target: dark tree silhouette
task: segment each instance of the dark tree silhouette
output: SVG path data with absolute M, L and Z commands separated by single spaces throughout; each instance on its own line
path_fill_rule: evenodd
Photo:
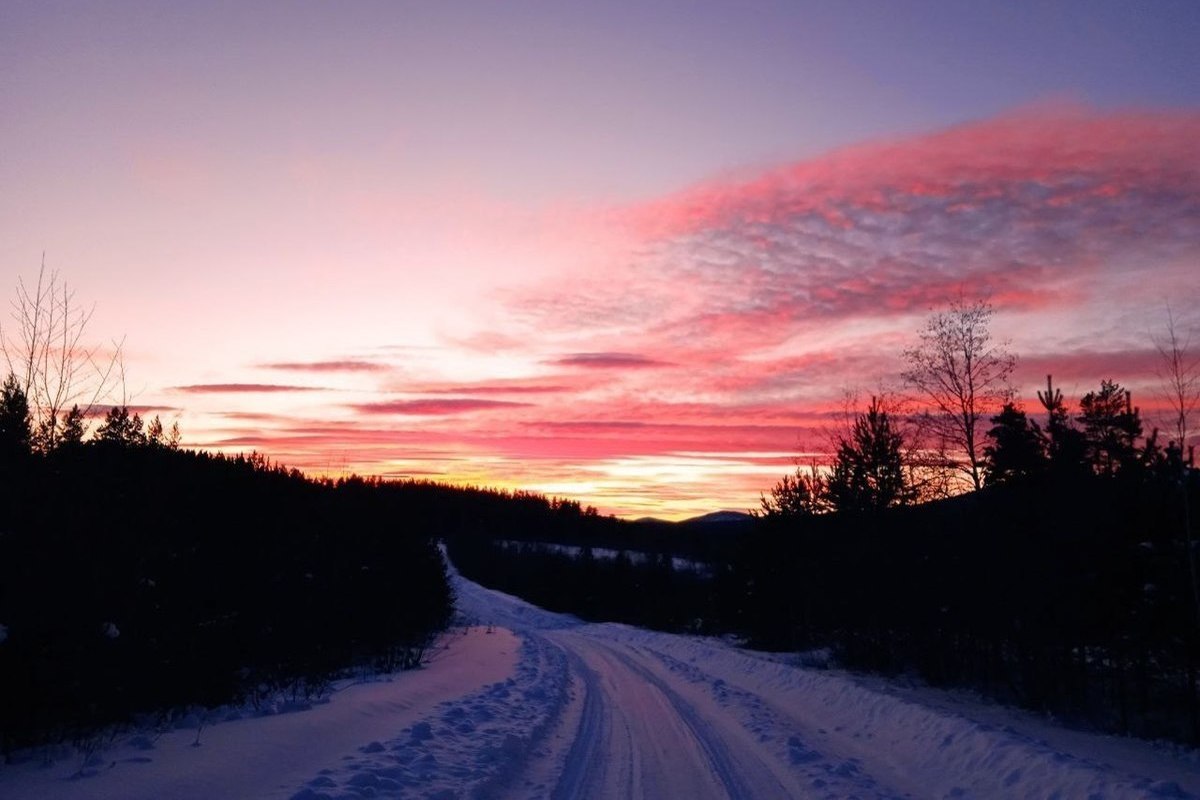
M 138 445 L 146 442 L 146 435 L 143 429 L 143 422 L 137 413 L 131 415 L 127 406 L 121 405 L 112 408 L 108 411 L 102 424 L 97 428 L 95 436 L 97 441 L 121 445 Z
M 1046 392 L 1038 391 L 1037 396 L 1047 414 L 1047 422 L 1044 434 L 1047 440 L 1046 447 L 1051 467 L 1060 477 L 1064 475 L 1077 475 L 1086 469 L 1086 442 L 1082 433 L 1074 427 L 1065 403 L 1061 390 L 1054 387 L 1051 375 L 1047 375 Z
M 84 413 L 76 403 L 65 415 L 61 431 L 59 446 L 68 448 L 76 447 L 82 443 L 86 430 Z
M 31 439 L 30 424 L 30 411 L 27 397 L 15 375 L 10 373 L 0 389 L 0 458 L 8 460 L 29 452 Z
M 1079 422 L 1083 425 L 1086 444 L 1086 455 L 1093 468 L 1099 475 L 1112 476 L 1120 470 L 1135 465 L 1140 460 L 1136 441 L 1142 436 L 1142 424 L 1139 411 L 1132 405 L 1131 394 L 1114 381 L 1103 380 L 1099 391 L 1090 392 L 1081 399 Z
M 828 480 L 828 496 L 831 504 L 836 511 L 875 511 L 912 502 L 915 498 L 904 464 L 903 453 L 904 441 L 880 399 L 873 396 L 866 412 L 857 416 L 849 433 L 839 441 L 832 473 Z
M 830 510 L 826 478 L 822 476 L 814 465 L 806 471 L 798 466 L 793 474 L 785 475 L 770 491 L 770 496 L 760 495 L 760 509 L 752 513 L 769 518 L 789 518 L 810 516 Z
M 1004 405 L 999 414 L 991 418 L 993 426 L 986 434 L 992 442 L 984 447 L 986 485 L 993 485 L 1027 480 L 1044 472 L 1047 466 L 1047 457 L 1044 451 L 1044 439 L 1036 423 L 1030 420 L 1022 409 L 1011 402 Z

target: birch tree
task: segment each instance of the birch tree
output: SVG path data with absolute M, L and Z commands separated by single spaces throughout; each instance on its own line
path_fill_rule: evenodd
M 984 461 L 982 425 L 989 416 L 999 410 L 1012 395 L 1009 380 L 1015 365 L 1015 357 L 1007 351 L 1005 343 L 993 341 L 989 327 L 995 311 L 989 302 L 978 300 L 969 302 L 960 297 L 946 309 L 930 316 L 920 334 L 920 344 L 904 353 L 907 368 L 902 377 L 927 406 L 927 428 L 937 448 L 946 456 L 945 463 L 951 464 L 968 478 L 976 490 L 983 486 Z
M 107 345 L 89 342 L 86 338 L 94 307 L 83 307 L 76 302 L 74 291 L 57 271 L 47 270 L 43 259 L 35 283 L 29 284 L 18 278 L 15 296 L 11 303 L 10 321 L 6 326 L 0 321 L 0 346 L 8 373 L 13 376 L 27 398 L 34 431 L 34 445 L 48 451 L 58 445 L 67 413 L 75 406 L 80 407 L 76 415 L 86 417 L 95 405 L 112 393 L 119 381 L 121 342 L 113 342 Z

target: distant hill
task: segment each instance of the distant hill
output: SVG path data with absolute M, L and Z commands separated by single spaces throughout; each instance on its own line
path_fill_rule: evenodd
M 653 517 L 645 517 L 632 521 L 635 525 L 659 529 L 664 531 L 671 530 L 675 531 L 684 530 L 691 532 L 740 532 L 752 526 L 755 519 L 752 515 L 745 512 L 729 510 L 721 510 L 679 521 L 668 521 Z
M 722 510 L 684 520 L 678 524 L 683 526 L 712 525 L 745 525 L 750 523 L 755 519 L 752 515 L 745 512 L 729 510 Z

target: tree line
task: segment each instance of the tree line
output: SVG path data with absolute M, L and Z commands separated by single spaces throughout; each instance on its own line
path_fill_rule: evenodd
M 993 310 L 984 302 L 958 303 L 932 316 L 917 347 L 905 353 L 907 383 L 924 410 L 906 413 L 895 401 L 876 397 L 837 440 L 831 466 L 799 468 L 761 497 L 761 528 L 748 538 L 736 564 L 747 592 L 739 629 L 766 647 L 832 648 L 846 665 L 886 671 L 914 670 L 933 683 L 973 686 L 995 696 L 1114 730 L 1200 741 L 1200 596 L 1195 559 L 1196 523 L 1190 512 L 1200 497 L 1200 478 L 1188 440 L 1190 419 L 1200 394 L 1197 366 L 1170 316 L 1167 335 L 1158 344 L 1171 419 L 1167 438 L 1147 425 L 1130 391 L 1108 378 L 1071 407 L 1050 375 L 1037 395 L 1038 413 L 1026 412 L 1007 383 L 1016 360 L 987 331 Z
M 444 562 L 435 542 L 450 504 L 424 502 L 430 492 L 359 479 L 313 480 L 257 455 L 229 457 L 182 449 L 178 425 L 144 419 L 125 402 L 121 342 L 94 346 L 85 337 L 91 310 L 78 305 L 65 281 L 43 267 L 34 283 L 19 282 L 10 325 L 0 327 L 0 346 L 9 372 L 0 386 L 0 753 L 44 742 L 93 740 L 99 731 L 140 719 L 163 720 L 192 706 L 312 698 L 347 668 L 396 669 L 416 666 L 453 615 L 453 599 Z
M 1009 381 L 1017 360 L 1002 343 L 994 343 L 989 327 L 994 311 L 988 302 L 960 300 L 932 315 L 920 335 L 920 345 L 904 352 L 904 379 L 912 392 L 907 402 L 890 393 L 872 396 L 867 409 L 853 414 L 845 429 L 834 433 L 832 463 L 824 469 L 815 464 L 799 467 L 762 495 L 757 513 L 769 517 L 805 516 L 837 511 L 859 513 L 906 505 L 999 484 L 1031 480 L 1043 475 L 1094 474 L 1110 477 L 1147 470 L 1179 477 L 1194 463 L 1194 448 L 1187 444 L 1189 419 L 1200 403 L 1200 363 L 1190 357 L 1170 315 L 1167 336 L 1159 345 L 1166 396 L 1171 409 L 1175 436 L 1164 442 L 1156 427 L 1147 434 L 1140 410 L 1132 404 L 1132 394 L 1110 378 L 1082 397 L 1074 415 L 1050 375 L 1037 397 L 1047 418 L 1040 425 L 1020 404 Z M 915 404 L 924 407 L 912 412 L 904 408 Z
M 314 481 L 256 455 L 229 457 L 183 450 L 128 423 L 73 445 L 63 440 L 52 451 L 16 450 L 12 428 L 6 429 L 0 471 L 0 751 L 42 742 L 86 739 L 97 730 L 147 715 L 164 718 L 180 708 L 318 695 L 333 677 L 352 666 L 388 670 L 416 666 L 453 614 L 453 600 L 432 521 L 411 514 L 405 499 L 376 481 Z M 105 423 L 134 418 L 123 410 L 109 413 Z M 11 412 L 15 395 L 6 393 L 3 407 Z

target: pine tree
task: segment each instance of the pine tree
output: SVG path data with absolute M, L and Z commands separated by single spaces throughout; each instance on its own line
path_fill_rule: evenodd
M 839 441 L 833 470 L 828 482 L 829 501 L 835 510 L 857 512 L 881 510 L 890 507 L 912 503 L 915 494 L 904 468 L 902 435 L 893 425 L 890 417 L 879 398 L 873 397 L 866 413 L 858 415 L 848 436 Z
M 1047 424 L 1044 434 L 1046 441 L 1046 450 L 1052 470 L 1060 474 L 1077 474 L 1084 471 L 1086 459 L 1086 444 L 1083 434 L 1072 425 L 1061 390 L 1053 387 L 1052 376 L 1047 374 L 1047 387 L 1045 392 L 1038 391 L 1037 396 L 1047 414 Z
M 143 423 L 139 415 L 135 413 L 131 416 L 127 407 L 123 405 L 111 408 L 105 417 L 104 421 L 96 431 L 96 441 L 105 442 L 129 446 L 144 444 L 146 440 L 143 430 Z
M 770 496 L 760 495 L 760 510 L 753 512 L 756 516 L 771 518 L 791 518 L 812 516 L 829 510 L 829 505 L 826 479 L 812 466 L 807 473 L 798 466 L 793 475 L 785 475 L 770 491 Z
M 59 441 L 59 447 L 76 447 L 82 443 L 85 432 L 84 414 L 76 403 L 65 416 Z
M 986 433 L 992 443 L 984 448 L 986 472 L 986 482 L 990 485 L 1019 482 L 1044 472 L 1047 466 L 1047 457 L 1043 447 L 1044 441 L 1040 430 L 1035 422 L 1029 420 L 1025 412 L 1009 401 L 1003 407 L 1000 413 L 990 418 L 994 426 Z
M 1087 393 L 1080 401 L 1081 414 L 1077 420 L 1083 424 L 1087 458 L 1096 474 L 1112 476 L 1122 469 L 1135 464 L 1139 459 L 1137 440 L 1143 434 L 1139 410 L 1132 406 L 1131 394 L 1114 381 L 1102 380 L 1100 391 Z
M 10 373 L 0 389 L 0 458 L 7 460 L 28 453 L 31 447 L 30 414 L 28 399 L 15 375 Z
M 164 434 L 164 429 L 160 418 L 157 414 L 150 422 L 147 427 L 145 433 L 145 437 L 146 443 L 152 447 L 160 447 L 165 446 L 166 442 Z

